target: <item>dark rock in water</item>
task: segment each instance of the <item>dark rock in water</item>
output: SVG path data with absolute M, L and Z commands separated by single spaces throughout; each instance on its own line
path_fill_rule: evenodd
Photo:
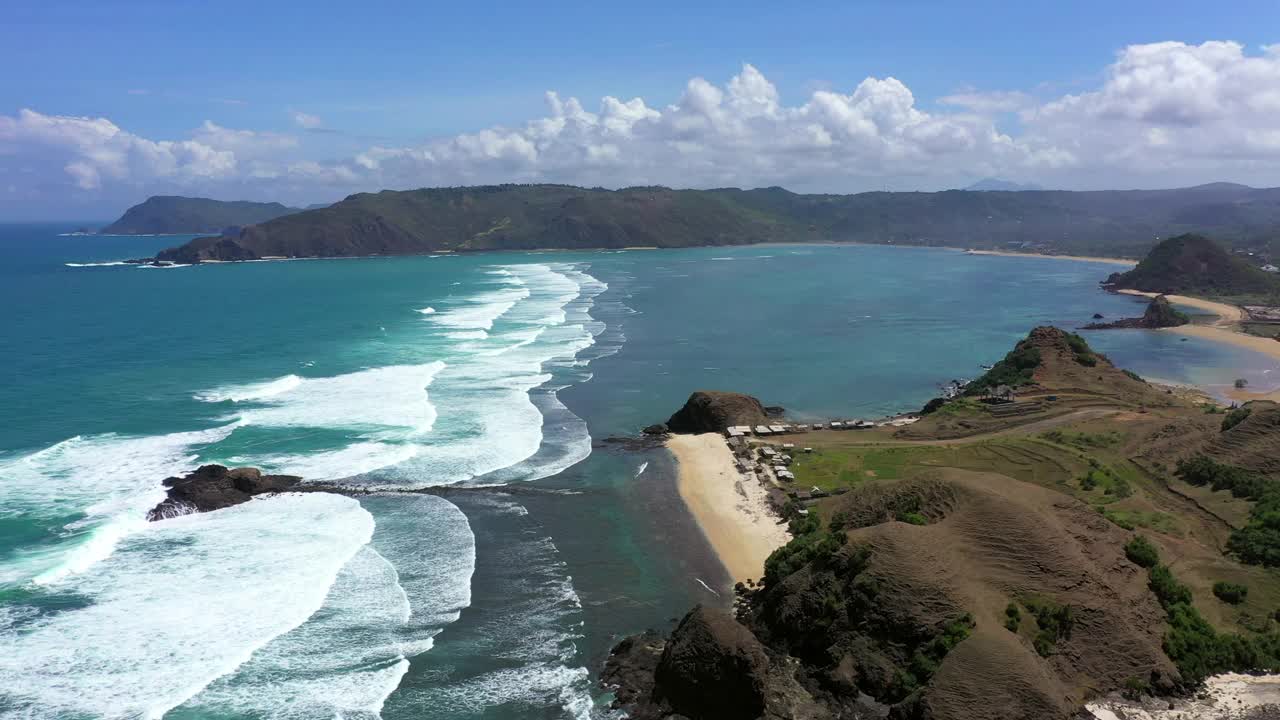
M 612 649 L 601 677 L 601 683 L 614 691 L 617 707 L 627 707 L 645 701 L 652 689 L 655 671 L 662 656 L 666 643 L 665 638 L 655 630 L 649 630 L 641 634 L 626 637 Z
M 203 466 L 183 477 L 169 477 L 162 482 L 168 489 L 168 497 L 149 512 L 146 519 L 153 521 L 180 515 L 221 509 L 245 502 L 255 495 L 282 492 L 293 489 L 301 481 L 301 477 L 284 475 L 265 475 L 255 468 L 229 468 L 212 464 Z
M 1103 319 L 1104 315 L 1100 313 L 1094 313 L 1092 317 L 1094 318 L 1092 319 Z
M 647 435 L 664 435 L 670 433 L 667 425 L 660 423 L 645 427 L 642 432 Z
M 782 417 L 785 413 L 785 408 L 781 406 L 765 406 L 764 409 L 765 413 L 770 417 Z
M 728 426 L 768 424 L 769 416 L 764 406 L 754 397 L 739 393 L 712 391 L 697 391 L 692 394 L 681 409 L 670 417 L 666 424 L 671 432 L 686 433 L 723 432 Z
M 1094 323 L 1084 326 L 1084 329 L 1110 329 L 1123 328 L 1154 329 L 1184 325 L 1190 322 L 1189 316 L 1173 308 L 1166 296 L 1160 295 L 1151 300 L 1142 318 L 1128 318 L 1106 323 Z M 1095 314 L 1095 318 L 1102 317 Z

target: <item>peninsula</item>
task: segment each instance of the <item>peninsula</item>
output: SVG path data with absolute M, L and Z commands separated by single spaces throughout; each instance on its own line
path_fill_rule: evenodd
M 693 465 L 698 483 L 728 487 L 762 483 L 789 524 L 791 539 L 756 568 L 760 583 L 740 585 L 735 608 L 695 607 L 667 637 L 653 632 L 626 639 L 615 648 L 602 678 L 631 717 L 705 720 L 867 717 L 941 719 L 1117 717 L 1132 707 L 1163 708 L 1210 680 L 1211 692 L 1191 705 L 1212 705 L 1203 719 L 1228 706 L 1242 717 L 1264 717 L 1280 699 L 1273 687 L 1219 673 L 1280 670 L 1280 631 L 1272 615 L 1280 594 L 1280 550 L 1268 520 L 1276 499 L 1279 404 L 1258 401 L 1228 413 L 1210 412 L 1113 365 L 1078 335 L 1043 326 L 1034 330 L 964 393 L 929 405 L 929 412 L 912 424 L 849 422 L 767 425 L 680 436 L 673 446 L 683 473 L 690 448 L 707 448 L 738 461 L 732 470 Z M 696 433 L 711 421 L 734 421 L 762 406 L 745 395 L 699 393 L 672 419 Z M 723 545 L 712 530 L 726 510 L 688 502 L 718 553 Z

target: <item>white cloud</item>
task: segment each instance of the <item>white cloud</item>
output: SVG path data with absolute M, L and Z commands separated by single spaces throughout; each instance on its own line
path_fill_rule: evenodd
M 298 111 L 292 113 L 293 119 L 296 125 L 304 129 L 313 129 L 323 127 L 323 121 L 318 116 Z
M 640 98 L 605 97 L 590 111 L 577 99 L 546 93 L 548 113 L 513 127 L 491 127 L 410 146 L 375 146 L 336 160 L 312 154 L 291 135 L 227 128 L 207 121 L 182 141 L 153 141 L 125 131 L 106 119 L 43 115 L 30 109 L 0 119 L 0 158 L 18 157 L 47 183 L 98 192 L 124 187 L 134 194 L 186 188 L 209 194 L 278 198 L 283 191 L 301 201 L 351 191 L 476 183 L 549 181 L 611 186 L 657 183 L 684 187 L 785 185 L 800 190 L 937 189 L 987 175 L 1021 178 L 1050 186 L 1085 187 L 1161 186 L 1221 179 L 1280 185 L 1280 47 L 1250 55 L 1237 43 L 1209 42 L 1199 45 L 1167 42 L 1125 47 L 1105 70 L 1098 88 L 1039 102 L 1026 92 L 965 89 L 938 99 L 941 111 L 922 110 L 910 88 L 893 77 L 869 77 L 849 86 L 823 85 L 798 104 L 786 104 L 768 78 L 751 64 L 721 85 L 699 77 L 690 80 L 675 103 L 657 107 Z M 295 125 L 312 133 L 325 128 L 319 117 L 291 110 Z M 997 129 L 995 116 L 1018 111 L 1017 131 Z

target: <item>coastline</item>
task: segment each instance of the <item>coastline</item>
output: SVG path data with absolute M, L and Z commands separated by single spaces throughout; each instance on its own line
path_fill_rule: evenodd
M 1108 257 L 1072 255 L 1050 254 L 1031 253 L 1011 251 L 966 249 L 964 253 L 974 255 L 985 255 L 1007 257 L 1018 257 L 1065 260 L 1085 262 L 1092 262 L 1122 265 L 1131 267 L 1137 264 L 1136 260 Z
M 1238 324 L 1246 319 L 1244 311 L 1235 305 L 1182 295 L 1166 295 L 1170 302 L 1196 308 L 1218 316 L 1211 324 L 1191 324 L 1166 328 L 1160 330 L 1242 348 L 1263 354 L 1280 362 L 1280 341 L 1244 333 L 1238 329 Z M 1246 389 L 1231 389 L 1225 393 L 1230 399 L 1243 402 L 1254 400 L 1268 400 L 1280 402 L 1280 387 L 1269 391 L 1257 392 Z M 1120 288 L 1117 293 L 1134 296 L 1152 298 L 1160 294 Z
M 736 469 L 731 451 L 720 434 L 707 433 L 698 435 L 672 435 L 665 445 L 675 458 L 678 466 L 678 488 L 680 496 L 733 581 L 759 580 L 763 575 L 764 564 L 770 553 L 790 540 L 789 533 L 770 508 L 767 492 L 763 486 L 742 476 Z

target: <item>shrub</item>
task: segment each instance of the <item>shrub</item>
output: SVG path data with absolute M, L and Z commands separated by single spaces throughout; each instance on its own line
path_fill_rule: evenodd
M 1016 603 L 1010 602 L 1006 607 L 1004 625 L 1008 630 L 1017 633 L 1021 623 L 1021 612 Z
M 1247 407 L 1238 407 L 1230 410 L 1224 418 L 1221 425 L 1221 430 L 1225 432 L 1247 419 L 1251 413 L 1251 409 Z
M 1215 596 L 1224 602 L 1235 605 L 1244 601 L 1248 593 L 1248 588 L 1240 584 L 1223 581 L 1219 581 L 1214 584 L 1212 589 Z
M 1248 383 L 1247 379 L 1239 378 L 1234 381 L 1234 387 L 1238 389 L 1242 389 L 1247 387 Z
M 896 519 L 902 522 L 910 524 L 923 526 L 928 524 L 928 518 L 917 512 L 906 512 L 897 514 Z
M 1163 607 L 1168 611 L 1172 607 L 1179 604 L 1191 604 L 1192 598 L 1190 590 L 1176 580 L 1167 566 L 1158 564 L 1149 569 L 1149 587 Z
M 1050 655 L 1056 650 L 1056 643 L 1064 639 L 1069 639 L 1074 621 L 1074 617 L 1070 606 L 1060 605 L 1053 601 L 1045 598 L 1029 598 L 1023 603 L 1036 619 L 1038 631 L 1033 640 L 1033 646 L 1042 657 Z
M 1144 537 L 1139 535 L 1130 540 L 1124 548 L 1126 556 L 1132 563 L 1144 568 L 1152 568 L 1159 564 L 1159 556 L 1158 551 L 1154 545 Z
M 1127 376 L 1132 379 L 1137 381 L 1146 383 L 1145 379 L 1136 373 L 1127 369 L 1121 371 Z

